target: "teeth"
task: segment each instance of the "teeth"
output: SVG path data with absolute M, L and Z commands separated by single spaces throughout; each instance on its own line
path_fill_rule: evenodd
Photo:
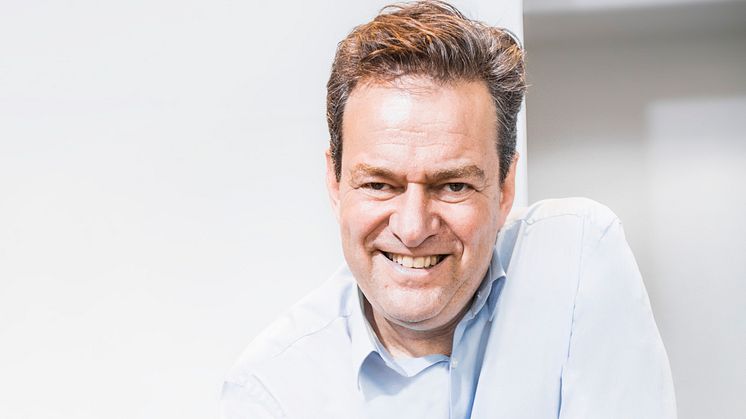
M 397 263 L 408 268 L 415 268 L 417 269 L 428 268 L 435 265 L 439 262 L 440 258 L 436 255 L 415 257 L 396 254 L 390 253 L 386 253 L 387 257 Z
M 413 261 L 413 267 L 417 268 L 421 268 L 423 267 L 425 262 L 425 258 L 423 257 L 415 257 Z

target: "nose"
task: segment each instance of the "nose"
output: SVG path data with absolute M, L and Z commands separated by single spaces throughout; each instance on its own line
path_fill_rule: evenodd
M 429 237 L 434 236 L 437 232 L 440 226 L 440 220 L 438 216 L 433 213 L 426 188 L 420 184 L 415 184 L 407 187 L 406 191 L 397 197 L 396 208 L 392 213 L 389 220 L 389 227 L 395 236 L 408 248 L 416 248 L 426 241 Z

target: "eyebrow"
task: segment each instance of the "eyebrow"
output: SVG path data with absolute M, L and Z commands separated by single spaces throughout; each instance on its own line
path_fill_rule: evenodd
M 485 179 L 484 171 L 476 165 L 472 164 L 448 169 L 439 170 L 431 174 L 427 174 L 428 182 L 437 183 L 445 180 L 457 178 L 477 178 L 480 182 Z M 360 178 L 371 177 L 377 177 L 393 179 L 397 177 L 395 173 L 387 169 L 369 165 L 364 163 L 360 163 L 351 169 L 349 173 L 352 180 L 359 182 Z
M 364 163 L 358 164 L 349 171 L 351 180 L 356 183 L 361 181 L 361 178 L 370 177 L 392 178 L 396 177 L 394 173 L 390 170 L 379 167 L 369 165 Z
M 458 178 L 476 178 L 482 182 L 485 178 L 484 171 L 476 165 L 468 165 L 459 167 L 437 171 L 428 177 L 432 183 L 436 183 L 444 180 Z

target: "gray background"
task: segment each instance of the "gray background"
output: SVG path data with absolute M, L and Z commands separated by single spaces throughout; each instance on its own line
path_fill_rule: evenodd
M 746 361 L 746 284 L 746 25 L 746 2 L 673 2 L 669 4 L 597 7 L 554 3 L 551 7 L 527 1 L 524 19 L 530 89 L 527 96 L 529 201 L 564 196 L 589 196 L 608 205 L 620 216 L 646 283 L 659 328 L 670 359 L 681 419 L 746 418 Z

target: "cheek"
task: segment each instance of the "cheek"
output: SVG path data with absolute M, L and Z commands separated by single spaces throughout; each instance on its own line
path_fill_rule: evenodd
M 388 221 L 388 210 L 385 203 L 362 199 L 353 191 L 346 195 L 344 200 L 340 202 L 340 227 L 344 238 L 356 245 L 364 244 L 374 238 L 376 233 L 382 230 L 386 225 Z
M 464 247 L 464 252 L 468 254 L 481 253 L 485 251 L 490 252 L 496 238 L 497 230 L 496 225 L 498 221 L 499 211 L 495 210 L 492 205 L 456 205 L 444 212 L 445 216 L 444 218 L 451 230 L 458 238 Z

